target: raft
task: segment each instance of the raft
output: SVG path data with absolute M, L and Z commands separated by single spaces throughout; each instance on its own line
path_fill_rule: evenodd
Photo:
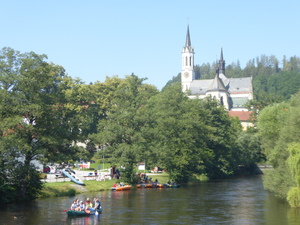
M 99 210 L 90 210 L 80 211 L 70 210 L 66 211 L 67 215 L 70 216 L 86 216 L 95 215 L 96 213 L 96 211 L 99 215 L 102 211 L 102 209 L 97 209 Z
M 115 188 L 116 191 L 120 191 L 129 190 L 133 187 L 130 185 L 126 185 L 124 186 L 120 186 Z
M 153 186 L 153 184 L 151 183 L 146 183 L 145 186 L 147 188 L 152 188 Z
M 158 188 L 164 188 L 168 186 L 165 184 L 161 184 L 159 183 L 155 186 Z

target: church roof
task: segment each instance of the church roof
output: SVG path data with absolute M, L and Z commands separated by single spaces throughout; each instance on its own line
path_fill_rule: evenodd
M 250 77 L 246 77 L 242 78 L 228 78 L 227 81 L 224 82 L 226 87 L 227 87 L 228 92 L 232 93 L 230 94 L 239 93 L 248 93 L 252 92 L 252 78 Z
M 213 80 L 210 86 L 209 87 L 208 91 L 227 91 L 224 85 L 224 84 L 217 74 Z
M 193 95 L 205 95 L 205 94 L 209 88 L 210 84 L 211 86 L 212 80 L 213 79 L 210 79 L 206 80 L 193 80 L 190 85 L 190 94 Z
M 190 85 L 190 95 L 205 95 L 206 91 L 223 90 L 227 90 L 230 94 L 234 94 L 251 93 L 252 91 L 252 84 L 251 77 L 239 78 L 230 78 L 222 77 L 223 79 L 217 76 L 213 79 L 199 80 L 193 80 Z

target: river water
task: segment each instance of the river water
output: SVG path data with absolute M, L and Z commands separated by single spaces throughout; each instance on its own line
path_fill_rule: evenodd
M 40 225 L 49 224 L 53 225 L 68 224 L 80 225 L 95 224 L 120 224 L 124 225 L 159 224 L 221 224 L 242 225 L 252 224 L 281 225 L 286 225 L 300 224 L 300 209 L 291 209 L 288 204 L 277 199 L 270 193 L 263 189 L 261 176 L 249 176 L 232 179 L 221 180 L 197 184 L 189 184 L 180 188 L 148 189 L 133 189 L 129 191 L 118 192 L 114 191 L 106 191 L 94 193 L 86 193 L 72 197 L 63 197 L 38 200 L 25 204 L 11 205 L 8 207 L 0 209 L 0 224 L 11 225 Z M 76 198 L 84 200 L 88 197 L 92 198 L 100 197 L 103 208 L 102 214 L 79 218 L 69 217 L 62 211 L 70 207 L 72 201 Z

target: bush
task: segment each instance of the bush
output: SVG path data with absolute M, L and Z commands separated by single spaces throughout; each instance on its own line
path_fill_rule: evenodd
M 72 188 L 68 190 L 67 195 L 68 196 L 75 196 L 76 194 L 76 190 Z

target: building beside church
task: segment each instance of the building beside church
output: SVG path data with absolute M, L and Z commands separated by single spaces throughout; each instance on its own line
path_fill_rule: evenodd
M 191 44 L 189 25 L 187 28 L 186 41 L 185 45 L 182 51 L 182 68 L 181 75 L 182 91 L 187 93 L 190 98 L 198 98 L 202 99 L 208 96 L 210 96 L 218 101 L 229 111 L 229 115 L 238 117 L 242 123 L 243 127 L 247 126 L 251 126 L 247 121 L 250 117 L 250 113 L 244 105 L 253 98 L 252 77 L 236 78 L 227 78 L 225 74 L 225 61 L 223 58 L 223 49 L 221 49 L 220 59 L 217 64 L 216 73 L 214 79 L 207 79 L 197 80 L 195 79 L 194 64 L 194 49 Z

